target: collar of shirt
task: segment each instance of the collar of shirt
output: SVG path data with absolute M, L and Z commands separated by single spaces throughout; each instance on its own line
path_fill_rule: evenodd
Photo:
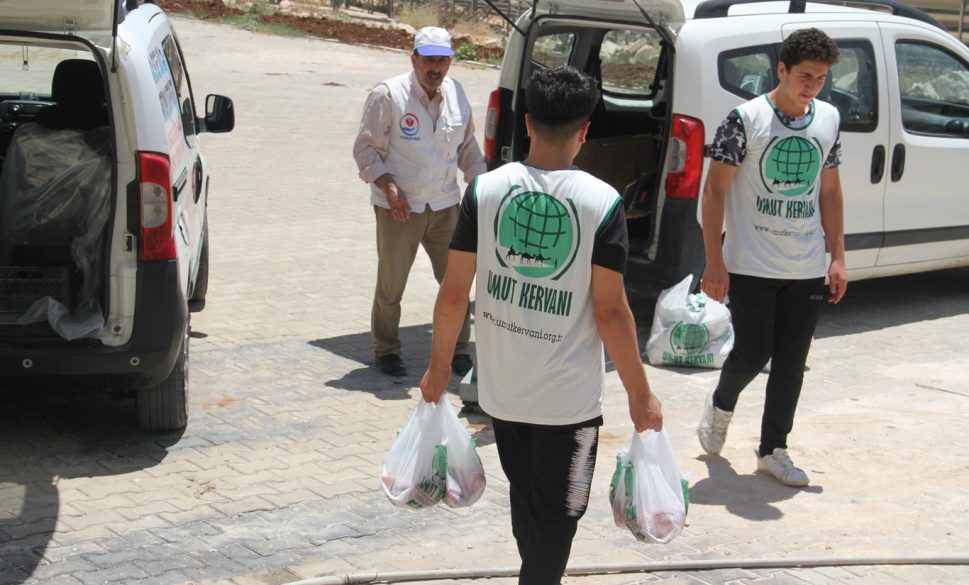
M 441 106 L 443 102 L 443 95 L 442 91 L 443 85 L 436 90 L 433 98 L 429 98 L 426 92 L 417 78 L 416 74 L 412 71 L 410 76 L 411 82 L 411 86 L 410 90 L 412 95 L 417 98 L 419 102 L 425 109 L 434 123 L 435 127 L 441 111 Z

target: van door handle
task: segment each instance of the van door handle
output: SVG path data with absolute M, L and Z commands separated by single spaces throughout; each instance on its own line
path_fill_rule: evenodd
M 878 145 L 874 147 L 871 164 L 871 184 L 879 184 L 883 177 L 885 165 L 885 147 L 882 145 Z
M 184 168 L 181 174 L 178 179 L 174 182 L 173 187 L 173 200 L 178 201 L 179 196 L 186 185 L 188 176 L 187 170 Z
M 905 161 L 905 148 L 903 144 L 899 143 L 894 146 L 891 164 L 891 182 L 898 182 L 901 178 L 903 174 Z

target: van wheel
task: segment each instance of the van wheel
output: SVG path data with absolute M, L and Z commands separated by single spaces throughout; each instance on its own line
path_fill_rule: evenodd
M 209 270 L 209 237 L 206 217 L 204 220 L 202 234 L 202 245 L 200 253 L 198 270 L 190 299 L 191 303 L 204 305 L 207 289 Z
M 154 386 L 136 390 L 136 404 L 139 425 L 143 430 L 163 431 L 184 429 L 187 424 L 187 409 L 189 385 L 189 327 L 187 326 L 180 353 L 172 371 L 166 379 Z

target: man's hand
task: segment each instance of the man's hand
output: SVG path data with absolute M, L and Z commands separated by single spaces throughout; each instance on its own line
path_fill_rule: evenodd
M 663 419 L 661 401 L 654 393 L 648 391 L 644 394 L 640 393 L 629 393 L 628 397 L 630 416 L 635 428 L 636 432 L 640 433 L 648 429 L 656 431 L 662 430 L 663 424 Z
M 392 217 L 398 221 L 407 221 L 410 216 L 410 206 L 406 195 L 403 190 L 399 188 L 391 175 L 385 174 L 378 178 L 375 183 L 380 190 L 384 193 L 388 203 Z
M 831 295 L 827 302 L 835 304 L 839 303 L 845 295 L 848 282 L 847 271 L 842 261 L 832 261 L 828 270 L 828 285 Z
M 729 275 L 722 261 L 718 263 L 708 263 L 703 272 L 700 282 L 701 291 L 714 300 L 722 303 L 728 294 L 729 288 Z
M 723 260 L 722 240 L 726 197 L 730 186 L 737 172 L 738 167 L 711 160 L 701 201 L 701 215 L 706 265 L 700 281 L 700 290 L 715 301 L 723 302 L 728 294 L 729 286 L 729 276 Z
M 434 370 L 428 368 L 421 380 L 420 387 L 423 399 L 428 403 L 436 404 L 445 393 L 450 376 L 450 366 L 445 370 Z

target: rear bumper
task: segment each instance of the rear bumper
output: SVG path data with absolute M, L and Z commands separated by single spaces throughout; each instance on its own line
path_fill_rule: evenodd
M 0 338 L 0 376 L 6 380 L 5 384 L 14 385 L 19 381 L 34 384 L 38 382 L 63 382 L 66 377 L 102 378 L 120 387 L 141 388 L 157 384 L 169 375 L 179 355 L 180 344 L 187 326 L 188 314 L 186 299 L 178 284 L 177 262 L 173 261 L 142 263 L 138 270 L 134 330 L 128 344 L 111 348 L 87 339 L 71 342 L 61 339 L 34 340 L 27 342 Z

